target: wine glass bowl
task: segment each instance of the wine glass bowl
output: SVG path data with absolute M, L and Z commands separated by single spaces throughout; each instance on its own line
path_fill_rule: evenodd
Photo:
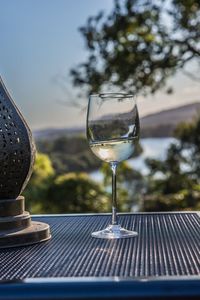
M 100 238 L 123 238 L 137 235 L 137 232 L 125 230 L 118 224 L 117 215 L 116 184 L 116 172 L 118 163 L 129 158 L 133 154 L 135 146 L 139 137 L 139 117 L 136 103 L 133 95 L 122 93 L 105 93 L 101 94 L 91 95 L 89 99 L 87 117 L 87 138 L 92 152 L 100 159 L 110 164 L 112 171 L 112 224 L 102 231 L 92 233 L 92 236 Z

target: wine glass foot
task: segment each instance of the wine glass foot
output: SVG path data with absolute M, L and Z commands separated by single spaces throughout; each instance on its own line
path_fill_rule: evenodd
M 100 231 L 94 232 L 90 235 L 92 235 L 92 237 L 106 239 L 113 239 L 128 238 L 137 236 L 138 234 L 137 232 L 128 230 L 123 228 L 119 225 L 109 225 L 108 227 Z

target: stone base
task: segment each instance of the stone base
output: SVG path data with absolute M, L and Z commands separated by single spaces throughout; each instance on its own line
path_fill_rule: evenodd
M 48 224 L 40 222 L 31 222 L 31 225 L 28 227 L 19 231 L 2 234 L 2 232 L 0 232 L 0 248 L 16 247 L 21 246 L 29 245 L 41 242 L 46 241 L 51 238 L 50 232 L 50 228 Z
M 24 198 L 20 196 L 16 199 L 4 200 L 0 200 L 0 206 L 1 210 L 0 219 L 0 248 L 5 248 L 22 246 L 29 245 L 45 241 L 51 238 L 50 232 L 50 228 L 48 224 L 39 222 L 32 222 L 29 212 L 23 210 L 24 204 Z

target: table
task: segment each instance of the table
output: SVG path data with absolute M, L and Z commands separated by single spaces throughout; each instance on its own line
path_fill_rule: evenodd
M 196 212 L 179 212 L 175 213 L 148 213 L 120 214 L 119 218 L 122 226 L 138 232 L 138 237 L 118 240 L 107 240 L 91 238 L 90 232 L 105 228 L 110 221 L 110 214 L 55 215 L 33 216 L 32 220 L 47 222 L 51 227 L 52 239 L 46 242 L 20 248 L 0 249 L 0 299 L 107 299 L 200 299 L 200 214 Z

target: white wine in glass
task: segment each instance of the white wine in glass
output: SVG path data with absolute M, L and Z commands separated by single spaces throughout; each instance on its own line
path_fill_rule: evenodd
M 92 233 L 92 236 L 98 238 L 106 238 L 108 239 L 133 237 L 137 235 L 137 232 L 122 228 L 118 222 L 117 209 L 116 186 L 116 175 L 117 167 L 120 162 L 129 158 L 133 154 L 135 146 L 139 138 L 139 117 L 136 103 L 133 95 L 121 93 L 102 93 L 104 94 L 91 95 L 89 99 L 87 117 L 87 138 L 92 151 L 100 159 L 110 164 L 112 172 L 112 222 L 108 227 L 100 231 Z

